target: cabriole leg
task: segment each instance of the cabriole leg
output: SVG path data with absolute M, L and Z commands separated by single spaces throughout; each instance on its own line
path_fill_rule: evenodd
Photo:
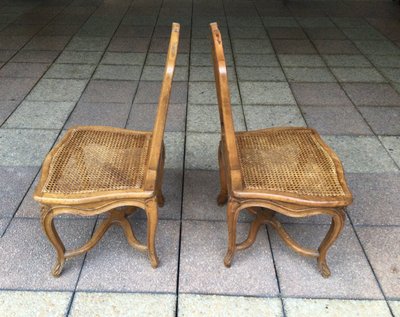
M 236 250 L 236 230 L 239 211 L 238 206 L 239 208 L 239 204 L 235 201 L 230 200 L 228 202 L 227 209 L 227 213 L 228 235 L 228 249 L 226 255 L 224 259 L 224 263 L 226 267 L 230 267 Z
M 56 264 L 54 266 L 52 270 L 52 276 L 57 277 L 61 274 L 65 261 L 65 248 L 55 228 L 54 223 L 54 215 L 50 208 L 43 206 L 42 208 L 41 221 L 43 229 L 47 237 L 55 249 L 57 254 Z
M 333 244 L 336 240 L 341 232 L 344 226 L 345 220 L 345 214 L 342 209 L 338 209 L 336 215 L 332 217 L 332 222 L 327 234 L 318 249 L 319 253 L 318 260 L 317 258 L 318 263 L 318 267 L 320 271 L 322 276 L 326 278 L 330 276 L 331 273 L 326 261 L 326 258 L 328 250 Z
M 147 225 L 147 240 L 148 254 L 151 264 L 153 268 L 157 268 L 159 261 L 156 253 L 155 244 L 155 238 L 158 220 L 158 215 L 157 204 L 156 200 L 151 200 L 146 203 Z

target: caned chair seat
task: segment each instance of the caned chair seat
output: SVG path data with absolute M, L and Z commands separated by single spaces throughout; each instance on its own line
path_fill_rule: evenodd
M 236 141 L 244 191 L 259 191 L 272 196 L 278 194 L 297 202 L 296 198 L 303 200 L 309 199 L 313 200 L 320 199 L 324 200 L 328 199 L 347 204 L 348 195 L 341 181 L 339 169 L 338 158 L 328 149 L 314 129 L 301 128 L 276 128 L 245 132 L 236 132 Z
M 144 181 L 150 154 L 151 132 L 145 132 L 114 128 L 91 126 L 80 126 L 69 130 L 57 147 L 52 150 L 42 168 L 48 171 L 46 179 L 38 190 L 41 194 L 41 201 L 54 201 L 62 194 L 63 200 L 86 196 L 88 201 L 92 198 L 103 196 L 110 192 L 121 191 L 121 195 L 125 192 L 127 196 L 131 196 L 131 192 L 144 191 Z

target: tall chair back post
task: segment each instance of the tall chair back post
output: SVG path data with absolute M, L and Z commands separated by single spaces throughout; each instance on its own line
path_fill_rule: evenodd
M 149 163 L 145 183 L 145 190 L 154 190 L 160 158 L 162 152 L 164 132 L 166 124 L 167 114 L 171 92 L 171 88 L 173 79 L 178 49 L 180 25 L 177 23 L 173 23 L 172 26 L 171 34 L 167 56 L 163 80 L 158 104 L 158 108 L 153 130 L 152 139 L 149 157 Z
M 232 190 L 242 190 L 242 184 L 240 166 L 237 148 L 231 105 L 229 86 L 225 59 L 221 34 L 216 23 L 211 23 L 210 27 L 212 34 L 212 47 L 214 63 L 214 71 L 220 119 L 221 129 L 221 140 L 223 149 L 223 158 L 225 162 L 225 167 L 228 174 L 227 177 L 228 182 L 231 184 Z

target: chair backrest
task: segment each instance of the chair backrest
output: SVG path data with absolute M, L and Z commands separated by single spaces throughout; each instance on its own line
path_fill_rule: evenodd
M 146 176 L 145 189 L 152 190 L 155 183 L 155 179 L 159 163 L 163 145 L 164 130 L 165 130 L 167 114 L 171 92 L 171 88 L 173 79 L 178 48 L 179 38 L 180 24 L 176 23 L 173 23 L 171 33 L 165 68 L 163 80 L 158 104 L 158 108 L 152 135 L 152 140 L 150 149 L 148 170 Z
M 216 23 L 211 23 L 210 27 L 212 35 L 212 41 L 215 81 L 218 101 L 221 129 L 221 139 L 223 148 L 223 152 L 226 170 L 229 174 L 228 179 L 233 189 L 241 189 L 242 185 L 240 167 L 236 141 L 231 105 L 229 86 L 225 59 L 221 34 Z

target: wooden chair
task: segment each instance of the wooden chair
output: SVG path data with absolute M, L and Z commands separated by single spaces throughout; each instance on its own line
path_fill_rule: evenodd
M 41 221 L 44 231 L 57 252 L 57 260 L 51 274 L 59 277 L 66 259 L 82 254 L 92 249 L 112 224 L 117 224 L 122 227 L 130 245 L 142 252 L 147 252 L 152 266 L 156 268 L 159 262 L 156 254 L 155 237 L 158 219 L 157 205 L 161 207 L 164 203 L 161 187 L 165 157 L 163 139 L 167 113 L 178 47 L 180 24 L 173 23 L 158 109 L 153 132 L 135 131 L 117 128 L 96 126 L 81 126 L 70 129 L 59 143 L 48 154 L 42 166 L 42 175 L 33 197 L 41 204 Z M 100 225 L 89 241 L 81 247 L 67 252 L 53 224 L 54 217 L 64 214 L 84 216 L 93 216 L 105 213 L 109 215 Z M 141 244 L 135 236 L 127 219 L 138 207 L 144 209 L 147 216 L 147 245 Z
M 343 208 L 352 202 L 352 196 L 346 184 L 342 167 L 340 161 L 336 155 L 323 141 L 315 130 L 301 127 L 283 127 L 244 132 L 235 132 L 232 116 L 227 74 L 221 35 L 216 23 L 211 23 L 210 27 L 212 33 L 214 68 L 221 126 L 221 139 L 219 149 L 219 159 L 221 190 L 217 200 L 219 205 L 227 204 L 228 242 L 228 250 L 224 260 L 225 265 L 229 267 L 236 251 L 246 249 L 253 244 L 260 226 L 264 224 L 272 225 L 286 244 L 300 254 L 317 258 L 319 269 L 323 277 L 330 277 L 330 272 L 326 260 L 327 251 L 337 238 L 344 226 L 345 216 Z M 305 248 L 292 239 L 274 216 L 276 212 L 292 217 L 307 217 L 321 214 L 332 216 L 332 221 L 329 231 L 317 250 Z M 252 223 L 247 239 L 243 242 L 236 245 L 236 228 L 239 214 L 244 208 L 256 216 Z

